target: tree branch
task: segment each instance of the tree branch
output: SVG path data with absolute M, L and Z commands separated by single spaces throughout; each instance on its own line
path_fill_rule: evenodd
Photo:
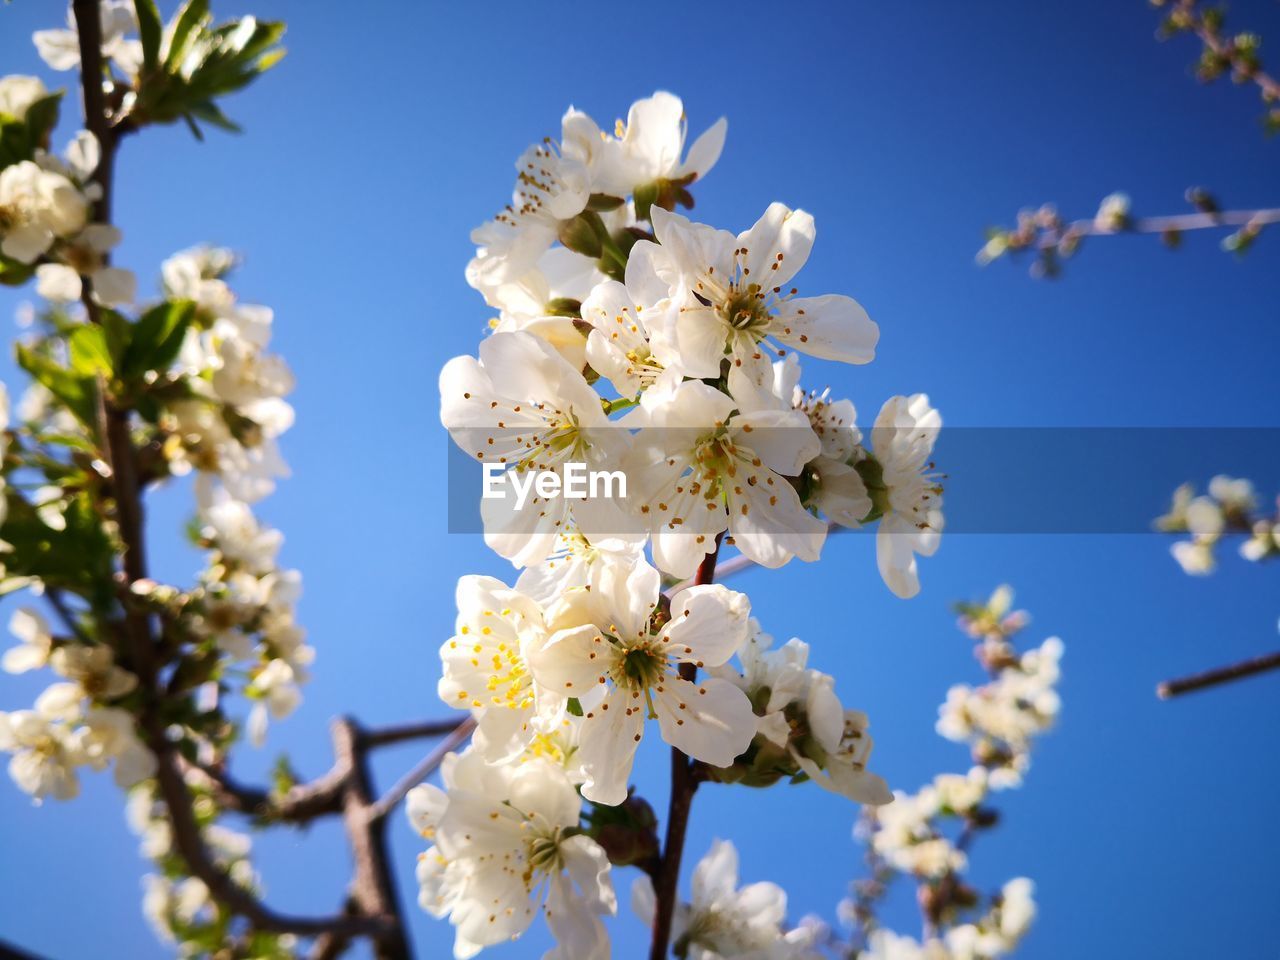
M 1259 88 L 1263 102 L 1268 106 L 1267 128 L 1273 131 L 1280 120 L 1280 83 L 1263 71 L 1258 55 L 1259 40 L 1252 34 L 1241 34 L 1236 38 L 1227 39 L 1222 36 L 1223 16 L 1222 8 L 1215 8 L 1206 13 L 1198 9 L 1199 0 L 1175 0 L 1172 10 L 1162 25 L 1161 33 L 1165 36 L 1188 30 L 1199 38 L 1206 48 L 1206 53 L 1201 59 L 1198 72 L 1201 80 L 1207 82 L 1215 80 L 1229 69 L 1237 82 L 1251 82 Z M 1163 7 L 1169 0 L 1152 0 L 1154 6 Z
M 375 814 L 372 781 L 365 752 L 361 746 L 361 732 L 353 720 L 343 717 L 333 722 L 332 731 L 336 767 L 348 770 L 341 792 L 342 814 L 354 862 L 355 871 L 350 890 L 350 901 L 361 915 L 387 917 L 386 928 L 372 936 L 375 957 L 379 960 L 408 960 L 410 954 L 386 845 L 385 822 Z
M 0 941 L 0 960 L 44 960 L 40 956 L 2 941 Z
M 678 891 L 680 869 L 692 802 L 699 782 L 694 762 L 678 748 L 671 747 L 671 785 L 665 838 L 662 855 L 654 879 L 655 909 L 649 960 L 666 960 Z M 724 533 L 716 537 L 714 550 L 705 556 L 693 580 L 693 585 L 709 584 L 714 581 L 718 556 Z M 696 680 L 697 667 L 690 663 L 684 663 L 679 666 L 680 677 L 690 681 Z
M 264 821 L 304 823 L 324 815 L 340 813 L 341 809 L 341 793 L 351 771 L 337 763 L 325 774 L 307 783 L 294 785 L 282 796 L 273 796 L 268 790 L 243 784 L 233 779 L 222 765 L 193 764 L 179 756 L 178 761 L 189 778 L 194 777 L 210 790 L 221 808 L 251 816 Z
M 447 734 L 457 729 L 459 725 L 465 721 L 465 716 L 442 720 L 424 721 L 370 729 L 363 729 L 360 734 L 361 747 L 368 749 L 395 744 L 410 740 L 430 738 Z
M 455 749 L 468 739 L 476 727 L 476 720 L 469 715 L 455 725 L 450 734 L 395 784 L 392 788 L 370 807 L 369 816 L 373 821 L 385 818 L 404 798 L 410 790 L 424 781 L 440 764 L 448 753 Z
M 1194 691 L 1220 685 L 1280 668 L 1280 651 L 1265 655 L 1196 674 L 1162 682 L 1157 687 L 1157 696 L 1161 699 L 1167 699 Z
M 203 841 L 174 744 L 167 738 L 165 721 L 157 709 L 155 646 L 150 616 L 131 611 L 126 604 L 126 624 L 131 650 L 130 666 L 138 677 L 142 700 L 139 712 L 142 732 L 157 761 L 156 781 L 171 823 L 174 847 L 192 874 L 206 884 L 213 898 L 234 914 L 245 917 L 255 929 L 308 935 L 331 934 L 336 937 L 373 936 L 377 943 L 391 942 L 403 933 L 397 910 L 359 915 L 304 917 L 276 913 L 239 885 L 214 861 Z M 102 392 L 106 424 L 101 439 L 111 474 L 111 489 L 123 552 L 122 590 L 147 577 L 143 505 L 128 408 L 114 406 Z M 99 141 L 102 156 L 92 179 L 102 188 L 94 209 L 95 222 L 110 222 L 117 132 L 110 126 L 104 104 L 99 7 L 97 0 L 72 0 L 81 58 L 81 84 L 86 127 Z M 90 322 L 100 323 L 100 312 L 86 281 L 83 300 Z

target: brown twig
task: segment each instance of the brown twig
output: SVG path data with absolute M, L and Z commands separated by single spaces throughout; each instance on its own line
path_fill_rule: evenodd
M 1280 651 L 1195 674 L 1162 682 L 1157 687 L 1157 696 L 1162 699 L 1167 699 L 1194 691 L 1220 685 L 1280 668 Z
M 372 935 L 374 954 L 377 960 L 408 960 L 410 953 L 387 849 L 385 821 L 375 814 L 372 779 L 369 771 L 367 754 L 361 746 L 361 732 L 352 719 L 344 717 L 333 722 L 332 731 L 336 767 L 348 770 L 341 793 L 342 815 L 354 863 L 354 874 L 350 888 L 350 902 L 359 914 L 368 917 L 385 917 L 389 921 L 382 931 Z
M 653 922 L 650 960 L 665 960 L 670 942 L 671 930 L 678 893 L 678 884 L 683 851 L 692 803 L 699 781 L 692 760 L 675 746 L 671 749 L 671 786 L 663 851 L 654 879 L 655 909 Z M 714 550 L 705 556 L 694 577 L 693 585 L 711 584 L 715 578 L 717 561 L 724 532 L 717 536 Z M 679 673 L 684 680 L 694 681 L 697 667 L 690 663 L 680 664 Z
M 325 774 L 310 782 L 293 786 L 281 796 L 274 796 L 267 790 L 243 784 L 233 779 L 223 766 L 193 764 L 179 757 L 178 762 L 183 767 L 188 779 L 196 779 L 213 793 L 214 799 L 222 809 L 245 814 L 264 821 L 304 823 L 321 816 L 341 812 L 341 791 L 351 771 L 337 763 Z
M 411 789 L 424 781 L 440 764 L 448 753 L 458 747 L 470 737 L 476 726 L 475 718 L 468 715 L 455 725 L 449 735 L 398 781 L 375 803 L 370 807 L 369 815 L 371 819 L 383 819 L 401 802 Z
M 449 734 L 465 721 L 466 717 L 457 717 L 441 720 L 425 721 L 361 730 L 361 747 L 366 748 L 373 748 L 395 744 L 410 740 L 422 739 Z

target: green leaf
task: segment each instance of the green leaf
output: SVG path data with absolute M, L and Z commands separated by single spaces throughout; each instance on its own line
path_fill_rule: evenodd
M 49 144 L 51 135 L 58 122 L 60 102 L 63 95 L 62 91 L 56 91 L 32 103 L 26 112 L 25 122 L 33 152 L 36 147 L 47 148 Z
M 109 611 L 116 605 L 113 572 L 114 548 L 101 523 L 88 493 L 81 493 L 71 498 L 63 514 L 66 523 L 64 530 L 53 530 L 41 520 L 32 505 L 10 488 L 7 516 L 0 530 L 0 537 L 13 548 L 4 558 L 8 574 L 15 577 L 36 576 L 49 585 L 66 589 L 85 598 L 99 611 Z
M 105 307 L 99 307 L 99 322 L 104 332 L 105 339 L 112 361 L 112 370 L 121 370 L 124 355 L 132 336 L 132 325 L 124 316 L 115 310 Z
M 88 378 L 95 378 L 99 373 L 110 379 L 114 372 L 114 365 L 103 328 L 96 325 L 83 325 L 74 330 L 68 339 L 70 360 L 72 369 L 75 373 Z
M 32 153 L 26 124 L 6 114 L 0 114 L 0 169 L 31 158 Z
M 168 42 L 165 60 L 165 65 L 169 73 L 176 73 L 186 57 L 190 43 L 197 36 L 197 28 L 203 25 L 210 17 L 207 0 L 187 0 L 179 10 L 172 22 L 172 32 Z
M 8 286 L 19 286 L 27 282 L 34 273 L 35 265 L 27 265 L 0 255 L 0 284 Z
M 134 4 L 143 53 L 143 64 L 145 73 L 151 73 L 159 65 L 161 40 L 163 29 L 162 18 L 154 0 L 134 0 Z
M 132 329 L 132 334 L 121 364 L 121 376 L 127 380 L 139 378 L 149 370 L 163 371 L 169 368 L 179 353 L 187 330 L 195 314 L 195 304 L 189 300 L 163 302 L 142 315 Z
M 226 117 L 213 101 L 207 101 L 191 106 L 190 115 L 228 132 L 237 133 L 242 132 L 242 128 L 237 124 Z
M 94 393 L 95 385 L 92 380 L 79 376 L 58 364 L 50 358 L 23 345 L 17 345 L 17 358 L 20 366 L 45 387 L 60 401 L 85 425 L 94 428 L 96 403 Z

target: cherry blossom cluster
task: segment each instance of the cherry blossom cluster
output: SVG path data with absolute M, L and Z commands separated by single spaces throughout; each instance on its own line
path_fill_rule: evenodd
M 76 797 L 82 771 L 111 769 L 118 785 L 130 791 L 130 819 L 160 873 L 148 878 L 144 908 L 166 938 L 193 955 L 229 944 L 235 914 L 216 901 L 175 845 L 173 820 L 157 792 L 159 739 L 181 754 L 196 825 L 214 866 L 247 892 L 261 888 L 248 861 L 249 839 L 216 822 L 221 810 L 196 764 L 218 763 L 243 728 L 260 745 L 270 721 L 294 710 L 314 652 L 294 618 L 301 576 L 276 562 L 282 535 L 258 523 L 251 509 L 287 471 L 276 442 L 292 422 L 290 371 L 269 349 L 273 313 L 265 307 L 240 302 L 225 281 L 235 261 L 228 250 L 199 246 L 164 262 L 158 297 L 140 297 L 133 273 L 109 263 L 122 232 L 103 220 L 105 142 L 148 123 L 176 120 L 174 87 L 196 82 L 205 97 L 242 84 L 270 64 L 255 59 L 283 28 L 246 19 L 233 30 L 214 28 L 204 4 L 189 4 L 160 37 L 155 21 L 148 53 L 139 11 L 158 17 L 153 5 L 101 0 L 102 74 L 106 139 L 81 130 L 59 157 L 48 149 L 62 96 L 34 76 L 0 77 L 0 282 L 15 286 L 32 281 L 43 306 L 24 308 L 17 361 L 32 378 L 9 423 L 8 393 L 0 389 L 0 520 L 4 525 L 0 593 L 24 590 L 54 616 L 24 604 L 8 621 L 16 642 L 0 662 L 8 674 L 47 669 L 55 676 L 30 709 L 0 713 L 0 742 L 13 782 L 36 801 Z M 136 553 L 121 475 L 127 471 L 140 490 L 194 473 L 195 516 L 188 530 L 207 560 L 194 586 L 185 590 L 116 568 L 120 555 Z M 69 13 L 69 29 L 39 31 L 33 39 L 43 60 L 56 71 L 80 67 L 80 38 Z M 247 956 L 291 956 L 294 936 L 255 931 L 242 943 Z M 127 637 L 137 623 L 161 625 L 147 664 Z M 252 704 L 242 726 L 227 708 L 228 694 L 240 694 Z M 211 101 L 197 106 L 201 119 L 217 124 L 221 114 Z
M 471 746 L 446 767 L 444 788 L 421 786 L 411 799 L 410 820 L 433 843 L 419 867 L 423 907 L 456 925 L 458 957 L 521 934 L 541 907 L 560 945 L 554 955 L 603 959 L 610 949 L 599 917 L 617 909 L 608 868 L 639 861 L 605 846 L 599 823 L 626 823 L 636 799 L 629 782 L 637 746 L 656 720 L 658 735 L 694 763 L 704 779 L 756 787 L 808 780 L 859 803 L 882 804 L 892 799 L 885 782 L 866 769 L 872 744 L 865 715 L 840 703 L 833 678 L 809 666 L 809 646 L 795 639 L 777 648 L 752 617 L 748 597 L 703 578 L 724 543 L 765 568 L 818 559 L 831 523 L 856 528 L 877 524 L 877 557 L 884 582 L 902 598 L 919 592 L 915 556 L 936 551 L 943 525 L 940 479 L 930 459 L 942 422 L 924 395 L 894 397 L 884 405 L 865 443 L 852 402 L 802 388 L 798 354 L 859 365 L 873 360 L 879 332 L 859 303 L 844 295 L 800 296 L 795 281 L 814 244 L 812 216 L 773 202 L 751 228 L 734 234 L 677 214 L 720 156 L 727 124 L 722 119 L 689 145 L 682 101 L 661 91 L 635 104 L 610 132 L 572 107 L 563 117 L 560 140 L 545 140 L 520 155 L 512 202 L 472 234 L 477 247 L 466 277 L 497 313 L 476 355 L 453 358 L 440 374 L 441 420 L 461 450 L 485 466 L 507 495 L 480 500 L 486 543 L 522 571 L 514 584 L 471 575 L 458 582 L 456 633 L 442 646 L 441 700 L 471 713 L 478 725 Z M 696 956 L 768 948 L 770 956 L 802 956 L 808 935 L 782 929 L 785 895 L 770 883 L 736 892 L 736 854 L 720 843 L 699 870 L 692 904 L 679 905 L 676 938 Z M 575 498 L 530 485 L 532 474 L 568 476 L 572 464 L 626 477 L 625 493 Z M 635 888 L 641 916 L 653 914 L 654 893 Z M 581 799 L 593 809 L 581 822 Z
M 1166 532 L 1191 534 L 1189 539 L 1175 542 L 1171 547 L 1173 557 L 1188 575 L 1201 576 L 1212 573 L 1216 567 L 1216 550 L 1221 541 L 1230 536 L 1243 537 L 1238 553 L 1246 560 L 1259 562 L 1280 557 L 1280 498 L 1274 503 L 1269 514 L 1260 509 L 1259 499 L 1250 480 L 1219 475 L 1210 480 L 1207 494 L 1197 495 L 1192 485 L 1184 484 L 1175 491 L 1169 512 L 1156 520 L 1157 528 Z
M 795 282 L 815 242 L 813 217 L 774 202 L 750 229 L 735 233 L 691 221 L 673 208 L 693 205 L 690 191 L 719 157 L 726 125 L 721 120 L 684 152 L 686 133 L 682 101 L 669 93 L 639 101 L 610 135 L 578 109 L 565 113 L 560 141 L 545 141 L 520 156 L 512 204 L 472 234 L 478 248 L 467 278 L 498 314 L 476 357 L 455 357 L 440 374 L 442 421 L 464 454 L 501 467 L 508 483 L 531 471 L 561 471 L 570 461 L 628 476 L 628 495 L 618 501 L 538 496 L 531 509 L 506 496 L 481 502 L 487 543 L 519 567 L 531 567 L 558 553 L 595 549 L 604 541 L 651 541 L 655 566 L 672 577 L 689 578 L 725 533 L 746 557 L 767 567 L 819 556 L 830 522 L 856 527 L 878 522 L 877 555 L 886 583 L 902 597 L 919 591 L 915 556 L 936 551 L 943 524 L 939 478 L 930 458 L 942 421 L 924 395 L 892 398 L 883 406 L 865 446 L 852 403 L 801 389 L 797 353 L 858 365 L 872 361 L 880 331 L 858 303 L 845 295 L 800 296 Z
M 86 280 L 96 301 L 111 307 L 133 301 L 137 283 L 132 272 L 106 265 L 104 258 L 121 240 L 121 232 L 111 225 L 91 222 L 91 204 L 99 198 L 100 188 L 89 180 L 100 162 L 100 146 L 92 134 L 81 130 L 69 144 L 60 158 L 40 146 L 34 148 L 32 158 L 11 163 L 0 170 L 0 253 L 5 273 L 35 273 L 38 293 L 51 301 L 65 303 L 79 300 Z M 10 126 L 23 126 L 27 135 L 40 144 L 46 143 L 56 112 L 57 94 L 50 94 L 38 77 L 15 75 L 0 78 L 0 115 L 10 117 Z
M 121 706 L 137 686 L 137 677 L 116 664 L 110 647 L 76 636 L 56 636 L 39 611 L 23 607 L 13 614 L 9 627 L 19 643 L 7 650 L 0 665 L 10 674 L 48 667 L 60 678 L 39 695 L 32 709 L 0 713 L 0 750 L 10 753 L 8 771 L 16 785 L 38 802 L 49 796 L 59 800 L 73 799 L 79 792 L 78 768 L 101 770 L 111 767 L 118 785 L 128 788 L 153 773 L 154 759 L 137 738 L 131 713 Z
M 236 264 L 232 252 L 219 248 L 203 247 L 179 253 L 164 262 L 162 288 L 168 301 L 191 301 L 197 308 L 169 377 L 173 384 L 173 395 L 158 423 L 170 472 L 178 476 L 195 469 L 200 474 L 196 492 L 204 509 L 217 497 L 214 488 L 221 485 L 233 499 L 252 504 L 274 490 L 275 480 L 289 473 L 279 451 L 277 439 L 293 424 L 294 411 L 284 398 L 294 387 L 293 377 L 282 358 L 268 351 L 273 313 L 269 307 L 240 303 L 224 279 Z
M 838 913 L 853 933 L 850 941 L 841 941 L 819 922 L 820 944 L 835 955 L 876 960 L 986 960 L 1011 954 L 1027 931 L 1036 913 L 1033 882 L 1024 877 L 1016 878 L 988 897 L 965 881 L 973 841 L 998 823 L 999 813 L 992 805 L 994 791 L 1020 785 L 1034 735 L 1044 730 L 1059 708 L 1053 688 L 1062 644 L 1055 638 L 1019 655 L 1014 638 L 1030 622 L 1026 612 L 1011 610 L 1013 592 L 1000 586 L 986 603 L 961 604 L 960 628 L 978 643 L 974 653 L 993 681 L 977 689 L 953 687 L 941 712 L 939 732 L 948 738 L 975 742 L 974 764 L 965 774 L 941 773 L 912 795 L 896 790 L 893 803 L 866 810 L 854 834 L 865 843 L 872 876 L 855 884 L 853 896 L 842 903 Z M 915 884 L 925 932 L 920 939 L 901 935 L 879 923 L 876 910 L 879 900 L 897 875 L 909 877 Z M 947 725 L 955 720 L 953 704 L 963 698 L 968 704 L 988 700 L 968 722 L 963 734 Z

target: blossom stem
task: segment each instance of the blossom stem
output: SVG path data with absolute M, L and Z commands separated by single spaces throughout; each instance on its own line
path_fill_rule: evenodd
M 605 415 L 609 416 L 619 411 L 629 409 L 638 405 L 638 401 L 634 398 L 618 398 L 608 401 L 604 401 L 602 404 Z
M 1157 696 L 1162 699 L 1168 699 L 1186 693 L 1219 685 L 1280 668 L 1280 650 L 1269 654 L 1192 675 L 1163 682 L 1157 686 Z
M 673 746 L 671 757 L 672 774 L 666 833 L 662 856 L 654 877 L 655 903 L 650 960 L 666 960 L 677 897 L 681 862 L 692 802 L 699 781 L 692 759 Z M 711 584 L 714 580 L 719 552 L 724 532 L 717 535 L 714 550 L 705 556 L 694 577 L 694 585 Z M 697 667 L 690 663 L 683 663 L 678 670 L 682 678 L 691 681 L 695 680 Z

